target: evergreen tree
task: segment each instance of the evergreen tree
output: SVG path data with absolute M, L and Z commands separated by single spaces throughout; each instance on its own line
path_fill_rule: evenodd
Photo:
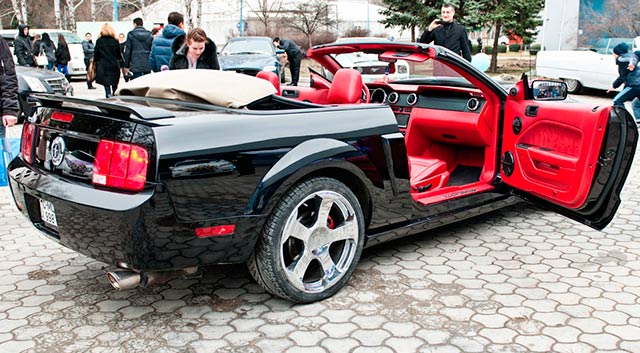
M 475 31 L 489 26 L 494 27 L 495 31 L 493 47 L 497 49 L 492 52 L 491 64 L 489 70 L 494 73 L 497 69 L 498 39 L 504 28 L 521 37 L 527 45 L 537 33 L 537 28 L 542 22 L 539 15 L 544 6 L 544 0 L 463 0 L 453 1 L 431 0 L 416 1 L 396 0 L 383 0 L 388 8 L 380 12 L 387 17 L 381 22 L 387 26 L 399 26 L 404 29 L 411 29 L 412 41 L 416 41 L 415 29 L 427 27 L 429 23 L 439 16 L 442 4 L 450 3 L 456 7 L 455 20 L 465 26 L 468 31 Z

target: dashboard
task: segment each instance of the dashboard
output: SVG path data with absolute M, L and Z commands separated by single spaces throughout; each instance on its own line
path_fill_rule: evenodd
M 390 85 L 386 85 L 381 87 L 370 86 L 370 103 L 380 103 L 389 105 L 393 111 L 400 127 L 406 128 L 412 115 L 420 115 L 419 113 L 422 109 L 429 110 L 436 110 L 458 112 L 478 115 L 481 111 L 486 101 L 479 90 L 474 89 L 440 86 Z

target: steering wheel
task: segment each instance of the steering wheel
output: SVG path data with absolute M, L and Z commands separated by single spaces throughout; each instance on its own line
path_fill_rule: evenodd
M 370 101 L 370 92 L 367 86 L 363 82 L 362 87 L 362 92 L 361 103 L 369 103 Z

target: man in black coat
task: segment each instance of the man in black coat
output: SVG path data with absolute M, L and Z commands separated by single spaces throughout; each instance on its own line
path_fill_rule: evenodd
M 0 126 L 0 138 L 5 137 L 5 126 L 11 126 L 17 124 L 17 117 L 19 109 L 18 104 L 18 82 L 13 59 L 10 49 L 4 38 L 0 37 L 0 115 L 2 118 L 2 126 Z
M 150 31 L 146 30 L 143 26 L 143 22 L 142 18 L 135 18 L 133 21 L 135 28 L 128 33 L 125 45 L 124 56 L 124 61 L 125 73 L 131 73 L 131 80 L 151 72 L 149 61 L 149 57 L 153 41 L 153 37 Z
M 14 52 L 16 56 L 18 61 L 18 65 L 25 66 L 36 67 L 35 62 L 33 58 L 33 51 L 31 39 L 29 35 L 29 26 L 24 24 L 20 24 L 18 28 L 18 35 L 14 41 Z
M 296 43 L 289 39 L 276 37 L 272 40 L 275 47 L 278 48 L 283 49 L 287 55 L 287 59 L 289 62 L 292 79 L 291 86 L 297 86 L 299 78 L 301 62 L 303 54 L 300 48 Z
M 444 4 L 441 9 L 441 13 L 442 19 L 437 19 L 431 22 L 428 28 L 420 37 L 418 42 L 423 43 L 429 43 L 433 41 L 435 45 L 443 46 L 460 55 L 468 61 L 471 61 L 471 54 L 467 32 L 464 26 L 454 21 L 455 9 L 453 5 L 449 4 Z

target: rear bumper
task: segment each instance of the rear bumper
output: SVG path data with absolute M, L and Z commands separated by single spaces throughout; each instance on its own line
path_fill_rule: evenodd
M 250 255 L 265 217 L 240 217 L 186 224 L 177 221 L 167 193 L 148 190 L 134 195 L 96 189 L 88 185 L 61 180 L 58 176 L 30 168 L 17 158 L 9 166 L 9 183 L 16 205 L 35 227 L 48 237 L 66 247 L 89 257 L 116 266 L 124 266 L 143 271 L 179 269 L 210 264 L 244 262 Z M 221 224 L 236 224 L 236 233 L 222 237 L 199 238 L 195 236 L 194 228 Z M 54 206 L 57 223 L 57 228 L 41 220 L 40 200 L 48 201 Z

